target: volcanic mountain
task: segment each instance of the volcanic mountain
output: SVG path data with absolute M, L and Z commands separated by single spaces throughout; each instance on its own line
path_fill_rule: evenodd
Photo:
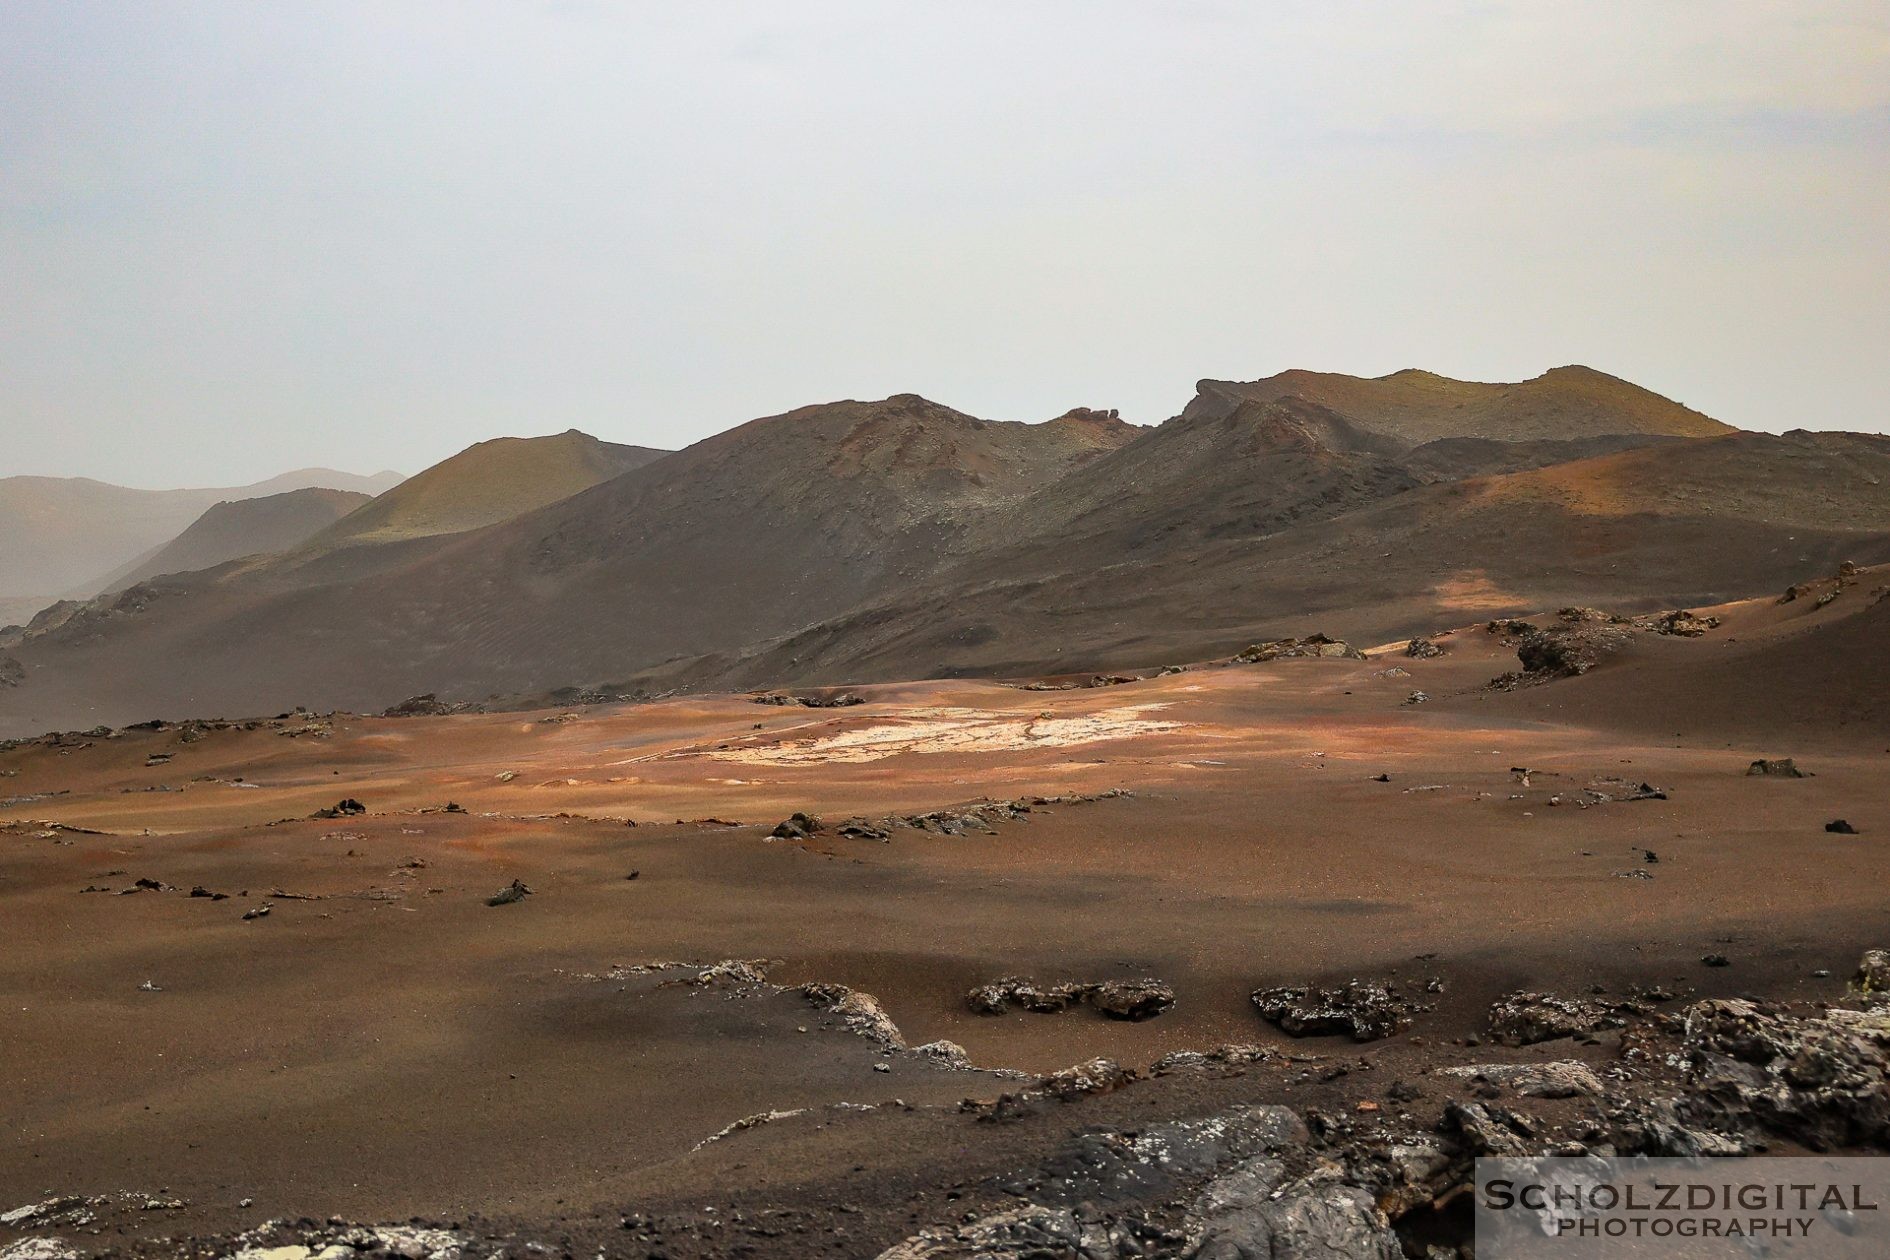
M 1360 427 L 1393 439 L 1410 448 L 1441 439 L 1478 438 L 1506 441 L 1567 440 L 1625 434 L 1704 438 L 1732 432 L 1731 427 L 1639 386 L 1590 368 L 1577 365 L 1555 368 L 1534 379 L 1516 383 L 1488 383 L 1456 380 L 1412 368 L 1374 379 L 1292 369 L 1251 383 L 1202 380 L 1184 416 L 1227 412 L 1243 402 L 1298 398 L 1344 414 Z
M 400 474 L 385 471 L 368 477 L 322 468 L 301 469 L 244 487 L 153 491 L 116 486 L 86 478 L 0 477 L 0 564 L 0 598 L 30 600 L 39 606 L 61 595 L 89 596 L 104 588 L 106 577 L 172 539 L 217 502 L 263 497 L 312 486 L 375 495 L 401 482 Z
M 1124 493 L 1119 502 L 1145 505 L 1147 531 L 1116 521 L 1102 536 L 1136 541 L 1103 549 L 1073 536 L 1066 552 L 1014 520 L 1012 545 L 996 548 L 841 618 L 746 654 L 704 663 L 705 677 L 755 686 L 788 677 L 816 683 L 897 677 L 1139 667 L 1229 653 L 1254 640 L 1323 630 L 1369 643 L 1486 618 L 1583 603 L 1628 611 L 1723 602 L 1783 587 L 1845 561 L 1890 562 L 1890 436 L 1797 432 L 1780 436 L 1748 433 L 1660 444 L 1521 472 L 1403 488 L 1383 469 L 1364 481 L 1358 464 L 1321 451 L 1328 482 L 1306 481 L 1295 498 L 1305 504 L 1314 485 L 1345 486 L 1328 513 L 1306 510 L 1284 529 L 1259 516 L 1252 528 L 1205 533 L 1178 527 L 1168 500 Z M 1207 499 L 1184 520 L 1211 520 L 1224 495 Z M 1231 457 L 1217 463 L 1236 487 L 1242 465 Z M 1375 501 L 1359 490 L 1374 483 L 1393 490 Z M 1094 562 L 1070 564 L 1072 550 Z
M 874 594 L 903 585 L 971 546 L 972 527 L 996 509 L 1122 443 L 1141 431 L 1110 414 L 1078 410 L 1039 425 L 982 421 L 909 394 L 874 402 L 837 402 L 754 421 L 509 521 L 461 534 L 354 541 L 351 518 L 273 562 L 149 582 L 97 603 L 13 649 L 28 668 L 28 682 L 4 699 L 9 718 L 43 694 L 50 712 L 232 711 L 299 703 L 380 706 L 418 691 L 467 697 L 610 676 L 674 657 L 735 648 L 836 615 Z M 412 482 L 445 481 L 451 460 Z M 144 668 L 154 658 L 169 663 L 162 673 Z
M 1376 381 L 1293 372 L 1245 387 L 1207 382 L 1180 416 L 1148 430 L 1087 410 L 1035 425 L 982 420 L 911 395 L 813 406 L 752 422 L 503 521 L 449 535 L 358 526 L 386 497 L 277 560 L 143 583 L 13 647 L 24 681 L 0 697 L 0 722 L 13 731 L 161 713 L 253 712 L 296 704 L 377 708 L 422 691 L 470 701 L 576 685 L 658 690 L 1146 666 L 1227 653 L 1258 637 L 1323 630 L 1368 643 L 1493 615 L 1585 602 L 1630 610 L 1733 599 L 1775 589 L 1844 559 L 1890 561 L 1890 439 L 1844 434 L 1745 434 L 1589 369 L 1559 369 L 1518 385 L 1483 385 L 1406 372 Z M 408 483 L 425 488 L 454 461 Z
M 667 455 L 667 451 L 605 442 L 574 429 L 557 435 L 534 438 L 499 438 L 479 443 L 405 481 L 321 534 L 311 545 L 315 551 L 362 544 L 393 542 L 462 532 L 503 521 L 571 495 Z
M 106 579 L 105 592 L 111 593 L 160 575 L 202 570 L 248 556 L 287 551 L 371 502 L 374 496 L 355 492 L 314 487 L 258 497 L 216 503 L 173 540 Z

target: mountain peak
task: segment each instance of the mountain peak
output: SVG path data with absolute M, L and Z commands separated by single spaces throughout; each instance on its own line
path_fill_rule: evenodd
M 1454 379 L 1411 367 L 1374 379 L 1294 368 L 1253 382 L 1203 380 L 1184 414 L 1226 414 L 1245 401 L 1268 401 L 1296 397 L 1321 405 L 1360 428 L 1398 440 L 1409 447 L 1440 439 L 1468 437 L 1512 441 L 1589 438 L 1613 435 L 1704 437 L 1732 432 L 1731 427 L 1632 383 L 1585 366 L 1565 365 L 1523 382 L 1480 382 Z

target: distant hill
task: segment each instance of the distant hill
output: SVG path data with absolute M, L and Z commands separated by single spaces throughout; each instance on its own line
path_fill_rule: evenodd
M 370 494 L 314 487 L 258 497 L 220 502 L 212 506 L 177 537 L 106 580 L 105 592 L 115 592 L 158 575 L 198 571 L 248 556 L 277 553 L 292 548 L 374 500 Z
M 316 549 L 407 540 L 461 532 L 502 521 L 566 497 L 665 456 L 670 452 L 605 442 L 574 429 L 557 435 L 533 438 L 504 437 L 479 443 L 408 479 L 321 534 L 312 544 Z
M 400 482 L 400 474 L 385 472 L 366 477 L 326 468 L 300 469 L 250 486 L 158 491 L 132 489 L 85 478 L 0 477 L 0 557 L 0 598 L 45 603 L 65 594 L 90 595 L 103 588 L 107 576 L 175 537 L 215 503 L 318 487 L 376 495 Z

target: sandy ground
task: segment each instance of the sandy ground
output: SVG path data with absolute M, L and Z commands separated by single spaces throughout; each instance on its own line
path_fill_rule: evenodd
M 1115 686 L 1039 692 L 979 681 L 869 687 L 856 708 L 769 707 L 728 696 L 579 711 L 400 719 L 294 716 L 245 730 L 129 732 L 0 750 L 1 1208 L 55 1194 L 132 1192 L 186 1201 L 113 1224 L 130 1233 L 240 1228 L 271 1215 L 615 1222 L 621 1212 L 774 1190 L 830 1197 L 851 1167 L 915 1222 L 951 1183 L 939 1164 L 968 1140 L 953 1104 L 1003 1088 L 997 1077 L 881 1052 L 795 992 L 682 986 L 637 964 L 766 958 L 776 983 L 837 982 L 876 995 L 910 1044 L 948 1037 L 981 1066 L 1046 1071 L 1101 1053 L 1140 1066 L 1169 1051 L 1242 1041 L 1398 1065 L 1475 1034 L 1492 997 L 1518 987 L 1579 991 L 1658 982 L 1680 993 L 1835 997 L 1861 949 L 1890 941 L 1875 852 L 1890 832 L 1890 755 L 1879 742 L 1672 736 L 1569 723 L 1542 709 L 1556 683 L 1520 700 L 1480 690 L 1514 659 L 1491 635 L 1453 635 L 1442 659 L 1299 660 L 1205 668 Z M 1252 1012 L 1253 988 L 1358 975 L 1443 980 L 1443 992 L 1407 1038 L 1364 1048 L 1288 1040 Z M 967 988 L 1009 973 L 1049 980 L 1160 977 L 1179 994 L 1174 1010 L 1144 1024 L 1109 1021 L 1091 1011 L 983 1017 L 965 1009 Z M 895 826 L 886 841 L 840 837 L 834 824 L 1021 797 L 1106 793 L 1129 794 L 1047 807 L 959 836 Z M 827 823 L 811 841 L 771 840 L 773 824 L 800 809 Z M 1815 777 L 1748 778 L 1751 759 L 1793 754 Z M 806 1108 L 806 1114 L 700 1146 L 743 1116 Z M 895 1238 L 864 1228 L 828 1254 L 872 1254 Z M 1645 781 L 1667 799 L 1591 801 Z M 532 895 L 495 908 L 485 898 L 517 878 Z M 366 814 L 311 819 L 343 797 L 363 802 Z M 1062 1125 L 1145 1104 L 1124 1095 Z M 1660 651 L 1720 651 L 1704 641 L 1660 644 Z M 1825 833 L 1842 816 L 1860 835 Z

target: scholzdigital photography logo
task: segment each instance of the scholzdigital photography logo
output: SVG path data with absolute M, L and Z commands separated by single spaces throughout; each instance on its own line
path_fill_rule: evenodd
M 1475 1202 L 1476 1248 L 1480 1260 L 1533 1260 L 1537 1257 L 1633 1257 L 1792 1256 L 1806 1260 L 1890 1255 L 1890 1158 L 1615 1159 L 1613 1158 L 1479 1159 Z

